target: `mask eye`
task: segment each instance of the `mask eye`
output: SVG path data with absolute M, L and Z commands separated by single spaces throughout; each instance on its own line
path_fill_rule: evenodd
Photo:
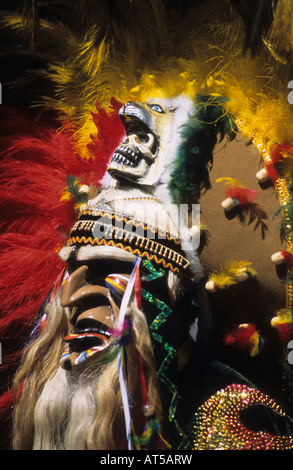
M 109 274 L 105 280 L 105 282 L 106 286 L 114 296 L 121 300 L 125 292 L 129 279 L 129 277 L 119 274 Z
M 164 113 L 164 112 L 163 108 L 160 105 L 156 104 L 152 104 L 154 105 L 149 105 L 149 106 L 152 110 L 157 112 L 160 113 Z

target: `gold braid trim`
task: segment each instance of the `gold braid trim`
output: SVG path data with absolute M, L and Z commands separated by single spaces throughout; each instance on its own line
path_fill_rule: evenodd
M 111 246 L 119 248 L 129 252 L 134 255 L 137 255 L 143 258 L 146 258 L 151 261 L 153 260 L 159 264 L 163 264 L 165 269 L 170 269 L 174 272 L 180 272 L 180 268 L 185 269 L 191 264 L 188 260 L 178 253 L 166 247 L 148 239 L 141 240 L 141 243 L 145 241 L 152 243 L 161 247 L 160 251 L 164 250 L 163 251 L 162 255 L 168 256 L 169 259 L 172 259 L 172 262 L 167 260 L 163 258 L 159 258 L 156 254 L 153 254 L 148 251 L 143 251 L 138 248 L 131 248 L 130 246 L 122 244 L 122 242 L 115 243 L 112 239 L 108 240 L 104 238 L 100 239 L 89 237 L 77 237 L 71 237 L 68 242 L 69 245 L 74 244 L 83 244 L 88 245 L 88 244 L 101 246 L 102 245 L 107 246 Z M 179 267 L 173 265 L 177 264 Z

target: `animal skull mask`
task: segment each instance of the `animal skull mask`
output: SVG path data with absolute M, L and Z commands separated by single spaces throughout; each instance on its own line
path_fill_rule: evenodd
M 118 113 L 125 128 L 126 137 L 113 154 L 108 169 L 110 176 L 115 179 L 118 185 L 115 189 L 115 193 L 103 189 L 94 200 L 88 202 L 84 217 L 88 218 L 90 213 L 95 217 L 99 210 L 108 211 L 110 215 L 118 209 L 118 213 L 138 220 L 138 225 L 149 223 L 149 214 L 142 211 L 143 216 L 139 213 L 126 214 L 124 204 L 123 211 L 119 205 L 125 202 L 123 198 L 129 196 L 130 187 L 137 192 L 132 199 L 140 201 L 150 194 L 160 182 L 169 180 L 165 176 L 169 170 L 180 141 L 180 127 L 189 117 L 194 105 L 191 100 L 180 98 L 167 103 L 149 102 L 142 103 L 127 102 Z M 113 344 L 111 338 L 119 310 L 119 299 L 113 295 L 113 285 L 110 278 L 115 273 L 114 285 L 126 283 L 125 278 L 129 277 L 129 262 L 124 264 L 124 270 L 111 270 L 110 265 L 114 261 L 101 258 L 102 249 L 111 250 L 111 243 L 116 241 L 111 236 L 107 247 L 100 241 L 92 246 L 82 247 L 81 251 L 89 247 L 91 252 L 90 258 L 96 261 L 95 268 L 88 271 L 85 263 L 73 272 L 64 284 L 62 299 L 62 305 L 71 309 L 70 321 L 72 329 L 64 341 L 68 344 L 61 361 L 64 368 L 70 369 L 83 364 L 92 356 L 102 357 Z M 169 224 L 174 222 L 165 211 L 165 207 L 157 198 L 151 212 L 152 216 L 159 211 L 159 216 L 154 225 L 153 218 L 151 225 L 158 228 L 166 216 Z M 142 240 L 146 241 L 144 252 L 151 248 L 150 256 L 156 255 L 159 263 L 162 252 L 167 253 L 165 245 L 152 249 L 152 241 L 142 235 L 138 245 L 142 247 Z M 72 228 L 71 235 L 73 236 L 77 227 L 78 240 L 96 238 L 96 231 L 80 233 L 79 228 L 88 222 L 78 221 L 82 224 Z M 124 241 L 127 250 L 137 250 L 138 241 L 135 241 L 135 246 L 128 243 L 131 233 L 124 232 Z M 178 229 L 172 225 L 171 233 L 175 233 L 179 244 Z M 121 263 L 122 255 L 131 253 L 115 248 L 120 252 L 119 257 Z M 171 262 L 169 253 L 166 265 Z M 106 236 L 103 230 L 102 235 L 103 242 Z M 105 270 L 104 277 L 100 273 Z M 100 262 L 97 267 L 98 257 Z M 161 244 L 163 240 L 157 240 Z M 121 246 L 121 235 L 119 241 Z
M 176 146 L 176 134 L 178 130 L 178 115 L 185 120 L 189 117 L 186 112 L 190 106 L 186 107 L 186 101 L 182 107 L 174 106 L 170 103 L 156 102 L 151 101 L 142 103 L 132 102 L 126 103 L 121 109 L 119 113 L 122 122 L 125 128 L 126 136 L 124 140 L 119 147 L 115 150 L 110 162 L 108 169 L 108 173 L 114 178 L 119 181 L 127 181 L 142 185 L 151 186 L 155 185 L 167 168 Z

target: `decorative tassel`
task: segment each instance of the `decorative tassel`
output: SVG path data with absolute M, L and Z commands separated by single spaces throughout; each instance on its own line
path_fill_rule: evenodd
M 158 423 L 157 419 L 150 419 L 148 423 L 146 425 L 141 436 L 138 437 L 137 435 L 133 434 L 133 441 L 136 446 L 144 446 L 149 445 L 152 440 L 157 436 L 160 429 L 159 423 Z
M 274 253 L 271 257 L 272 262 L 276 265 L 281 265 L 279 264 L 286 263 L 288 267 L 288 268 L 293 269 L 293 253 L 290 252 L 285 250 L 281 250 L 281 251 Z
M 132 334 L 132 321 L 130 317 L 126 315 L 123 324 L 122 328 L 118 330 L 111 330 L 111 333 L 112 337 L 117 338 L 117 344 L 122 347 L 129 343 L 133 339 Z
M 136 274 L 136 276 L 134 286 L 136 300 L 138 309 L 142 308 L 141 307 L 141 282 L 139 269 Z
M 131 338 L 132 340 L 130 319 L 127 314 L 129 303 L 133 294 L 135 279 L 140 266 L 141 258 L 137 257 L 133 265 L 132 271 L 124 293 L 122 299 L 119 312 L 118 321 L 118 335 L 117 332 L 119 346 L 118 355 L 118 372 L 120 388 L 121 392 L 125 423 L 125 427 L 127 442 L 127 446 L 128 450 L 132 450 L 131 433 L 131 406 L 130 399 L 128 395 L 127 385 L 126 350 L 124 346 Z
M 241 324 L 235 329 L 226 334 L 224 338 L 224 342 L 226 346 L 234 346 L 240 350 L 244 350 L 249 349 L 250 353 L 252 357 L 256 356 L 262 348 L 263 344 L 263 340 L 256 329 L 256 327 L 252 324 Z
M 230 188 L 227 188 L 225 192 L 226 194 L 226 200 L 222 202 L 222 206 L 223 206 L 225 210 L 231 210 L 235 206 L 239 205 L 240 206 L 245 206 L 252 203 L 258 196 L 259 191 L 245 188 L 235 179 L 227 177 L 223 177 L 216 180 L 216 183 L 226 181 L 225 185 L 226 184 L 231 184 Z
M 290 340 L 293 339 L 293 312 L 290 310 L 286 309 L 282 309 L 277 312 L 276 316 L 271 319 L 271 323 L 272 327 L 276 328 L 278 332 L 279 337 L 283 344 L 287 345 Z
M 141 357 L 138 353 L 138 366 L 139 370 L 140 382 L 141 393 L 143 405 L 143 411 L 144 415 L 147 419 L 147 422 L 144 428 L 143 432 L 141 436 L 137 436 L 133 431 L 133 441 L 136 447 L 145 446 L 150 446 L 157 436 L 159 432 L 160 428 L 158 421 L 153 415 L 154 411 L 153 407 L 150 403 L 148 398 L 147 387 L 144 369 Z
M 271 148 L 270 153 L 271 163 L 267 164 L 267 170 L 272 180 L 275 181 L 280 177 L 292 177 L 293 169 L 293 148 L 292 144 L 279 144 L 281 145 L 276 145 Z
M 266 168 L 263 168 L 257 172 L 256 177 L 260 183 L 264 183 L 270 179 L 270 177 L 269 173 Z
M 218 289 L 224 289 L 229 287 L 234 284 L 238 283 L 240 281 L 244 281 L 252 277 L 256 276 L 256 272 L 251 268 L 251 262 L 245 261 L 229 261 L 225 266 L 221 266 L 211 274 L 208 281 L 205 286 L 207 291 L 215 291 Z

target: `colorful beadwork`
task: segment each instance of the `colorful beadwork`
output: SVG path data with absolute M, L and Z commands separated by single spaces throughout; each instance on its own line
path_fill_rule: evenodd
M 171 234 L 150 228 L 145 224 L 135 222 L 133 219 L 120 216 L 111 212 L 101 211 L 82 211 L 79 216 L 78 220 L 71 229 L 68 245 L 75 245 L 110 246 L 122 249 L 142 258 L 154 261 L 159 264 L 163 264 L 165 269 L 170 269 L 175 272 L 185 271 L 189 266 L 190 262 L 183 254 L 180 238 L 177 238 Z
M 281 408 L 277 405 L 273 399 L 256 389 L 244 385 L 236 384 L 232 384 L 224 389 L 220 390 L 199 408 L 194 417 L 190 431 L 191 439 L 191 446 L 192 450 L 286 450 L 293 449 L 293 436 L 285 436 L 271 435 L 266 432 L 257 432 L 247 429 L 240 421 L 239 412 L 253 405 L 264 405 L 280 415 L 285 415 Z

